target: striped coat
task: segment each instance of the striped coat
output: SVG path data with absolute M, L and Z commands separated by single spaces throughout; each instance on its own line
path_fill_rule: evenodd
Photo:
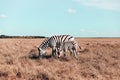
M 73 41 L 68 41 L 70 42 L 63 42 L 59 48 L 58 49 L 59 56 L 58 56 L 59 58 L 62 54 L 62 50 L 64 53 L 64 57 L 66 55 L 66 51 L 69 50 L 69 51 L 72 55 L 73 53 L 76 59 L 77 58 L 78 50 L 77 52 L 78 48 L 78 46 L 81 50 L 81 46 L 80 48 L 78 44 L 76 43 L 78 42 Z
M 74 41 L 74 37 L 70 35 L 56 35 L 54 36 L 53 36 L 47 39 L 42 42 L 38 49 L 39 51 L 39 56 L 43 56 L 41 55 L 45 54 L 45 50 L 49 47 L 52 48 L 52 54 L 54 57 L 56 53 L 56 49 L 60 47 L 63 42 L 65 42 Z

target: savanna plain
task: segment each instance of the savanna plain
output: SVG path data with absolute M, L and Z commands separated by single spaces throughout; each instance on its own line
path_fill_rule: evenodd
M 42 58 L 37 58 L 38 54 L 37 46 L 38 48 L 39 46 L 44 39 L 45 38 L 39 39 L 41 38 L 35 39 L 34 39 L 14 38 L 10 39 L 0 39 L 0 80 L 120 80 L 120 38 L 76 38 L 76 40 L 78 43 L 82 48 L 82 50 L 78 49 L 78 59 L 74 58 L 74 56 L 69 54 L 69 52 L 68 51 L 66 57 L 62 56 L 59 58 L 50 57 L 51 50 L 49 47 L 47 50 L 46 57 Z

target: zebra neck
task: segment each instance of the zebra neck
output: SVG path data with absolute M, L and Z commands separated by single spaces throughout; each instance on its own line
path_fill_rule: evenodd
M 49 47 L 47 46 L 42 46 L 40 48 L 43 50 L 45 50 Z
M 46 42 L 41 45 L 40 44 L 40 48 L 43 50 L 46 50 L 48 47 L 48 43 Z
M 50 39 L 45 39 L 47 40 L 44 40 L 40 46 L 40 47 L 42 50 L 46 50 L 48 48 L 49 40 Z

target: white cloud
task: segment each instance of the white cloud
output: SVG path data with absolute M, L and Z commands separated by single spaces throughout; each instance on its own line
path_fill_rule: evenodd
M 0 18 L 6 18 L 8 17 L 4 14 L 0 14 Z
M 84 29 L 80 29 L 80 32 L 85 32 L 92 33 L 96 33 L 96 31 L 92 30 Z
M 66 11 L 69 13 L 75 13 L 78 12 L 74 9 L 70 8 Z
M 101 32 L 97 32 L 95 34 L 99 35 L 103 35 L 105 34 Z
M 90 7 L 94 7 L 103 9 L 107 9 L 111 10 L 120 11 L 120 0 L 73 0 L 80 3 L 81 5 Z

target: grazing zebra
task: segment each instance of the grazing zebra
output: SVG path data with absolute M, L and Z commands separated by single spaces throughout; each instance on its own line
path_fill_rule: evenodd
M 77 51 L 78 52 L 77 50 L 78 46 L 81 50 L 81 47 L 77 44 L 78 43 L 74 41 L 71 41 L 67 42 L 63 42 L 59 48 L 58 49 L 58 55 L 59 53 L 58 57 L 60 57 L 62 54 L 62 49 L 64 53 L 64 57 L 66 54 L 66 50 L 70 50 L 69 51 L 71 55 L 73 53 L 75 58 L 77 58 L 77 53 L 78 55 Z
M 42 42 L 38 49 L 39 51 L 39 58 L 41 55 L 41 58 L 44 53 L 45 55 L 45 51 L 48 47 L 52 48 L 52 54 L 54 57 L 56 53 L 56 49 L 60 47 L 60 45 L 64 42 L 74 41 L 74 37 L 73 37 L 69 35 L 56 35 L 54 36 L 53 36 L 47 39 Z

